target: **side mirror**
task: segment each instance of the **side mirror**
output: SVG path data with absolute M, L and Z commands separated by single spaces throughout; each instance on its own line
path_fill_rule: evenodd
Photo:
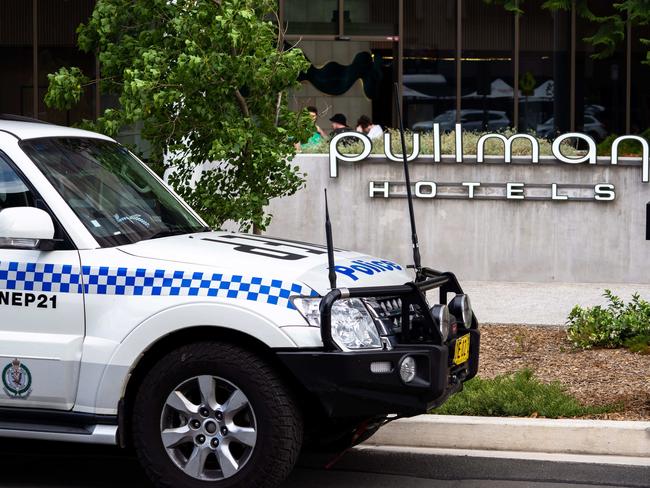
M 49 214 L 43 210 L 33 207 L 13 207 L 0 210 L 0 247 L 23 249 L 35 249 L 40 248 L 43 242 L 51 242 L 54 237 L 54 224 Z

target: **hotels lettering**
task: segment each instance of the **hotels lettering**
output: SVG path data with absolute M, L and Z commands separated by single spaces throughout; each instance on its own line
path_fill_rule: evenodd
M 613 184 L 602 182 L 593 185 L 567 184 L 538 184 L 518 182 L 461 182 L 417 181 L 414 186 L 414 197 L 422 199 L 463 199 L 478 200 L 482 199 L 572 201 L 611 201 L 615 199 L 615 189 Z M 565 164 L 584 164 L 595 165 L 597 161 L 597 151 L 596 142 L 586 134 L 571 132 L 559 136 L 552 142 L 552 153 L 555 159 Z M 330 143 L 329 166 L 331 178 L 338 178 L 338 161 L 357 162 L 367 159 L 372 149 L 372 142 L 365 134 L 354 132 L 345 132 L 335 136 Z M 529 142 L 531 147 L 530 161 L 533 165 L 540 162 L 540 147 L 536 138 L 528 134 L 515 134 L 508 137 L 497 132 L 481 136 L 477 142 L 475 163 L 483 163 L 485 159 L 485 144 L 490 138 L 502 141 L 504 148 L 504 163 L 512 163 L 512 146 L 515 140 L 521 139 Z M 617 138 L 612 144 L 611 153 L 611 165 L 617 165 L 619 160 L 619 144 L 627 139 L 639 142 L 642 146 L 641 169 L 641 179 L 644 184 L 650 182 L 650 148 L 647 141 L 643 137 L 632 135 L 626 135 Z M 420 158 L 431 158 L 433 163 L 441 163 L 441 141 L 439 124 L 433 124 L 432 134 L 427 136 L 433 138 L 433 154 L 425 155 L 420 154 L 421 135 L 414 132 L 411 152 L 407 157 L 408 162 Z M 388 198 L 405 196 L 404 182 L 378 181 L 369 181 L 368 194 L 371 198 Z M 562 143 L 570 139 L 583 141 L 587 148 L 580 156 L 567 156 L 562 153 Z M 463 153 L 463 137 L 461 125 L 456 123 L 455 140 L 455 163 L 474 164 L 467 161 Z M 361 153 L 354 155 L 340 153 L 338 145 L 342 139 L 348 140 L 355 138 L 363 144 Z M 392 153 L 390 134 L 384 134 L 384 154 L 387 159 L 401 163 L 403 155 Z

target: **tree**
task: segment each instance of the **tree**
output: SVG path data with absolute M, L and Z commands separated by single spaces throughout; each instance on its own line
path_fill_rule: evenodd
M 295 154 L 294 143 L 308 139 L 313 127 L 306 112 L 295 113 L 288 109 L 286 90 L 298 85 L 298 75 L 310 66 L 300 49 L 285 49 L 275 13 L 275 0 L 98 0 L 89 22 L 78 27 L 78 43 L 81 50 L 97 53 L 100 62 L 102 91 L 119 95 L 119 108 L 107 109 L 92 125 L 96 130 L 113 135 L 125 126 L 142 121 L 142 136 L 152 143 L 154 158 L 165 158 L 167 166 L 175 168 L 170 178 L 171 185 L 214 227 L 228 220 L 238 221 L 245 230 L 254 226 L 264 229 L 272 217 L 264 209 L 271 198 L 293 194 L 302 186 L 304 175 L 289 163 Z M 45 99 L 48 105 L 64 110 L 78 102 L 85 86 L 95 83 L 76 68 L 63 68 L 49 76 L 49 87 Z M 195 170 L 207 161 L 216 161 L 196 179 Z
M 589 0 L 546 0 L 542 7 L 553 11 L 560 10 L 570 11 L 573 5 L 575 5 L 577 15 L 599 26 L 596 32 L 584 40 L 595 46 L 599 50 L 592 55 L 596 58 L 605 58 L 611 55 L 615 50 L 617 45 L 624 40 L 627 19 L 634 25 L 647 25 L 650 21 L 650 0 L 622 0 L 617 3 L 612 3 L 615 13 L 604 16 L 595 14 L 589 6 Z M 503 5 L 505 9 L 511 12 L 524 13 L 525 0 L 483 0 L 489 4 L 498 4 Z M 650 65 L 650 53 L 648 51 L 645 63 Z M 650 40 L 642 39 L 643 44 L 650 46 Z

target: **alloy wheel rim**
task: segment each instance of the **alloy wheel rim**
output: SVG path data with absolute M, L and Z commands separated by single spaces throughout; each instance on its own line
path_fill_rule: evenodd
M 257 441 L 257 425 L 253 408 L 245 394 L 234 384 L 222 378 L 209 375 L 202 375 L 193 377 L 180 383 L 168 396 L 161 414 L 160 430 L 163 447 L 175 465 L 187 475 L 197 480 L 212 481 L 228 478 L 239 472 L 249 460 Z

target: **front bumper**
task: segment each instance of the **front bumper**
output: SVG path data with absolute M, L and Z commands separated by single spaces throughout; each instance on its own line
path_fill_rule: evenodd
M 463 382 L 473 377 L 477 373 L 480 342 L 480 333 L 476 328 L 466 332 L 471 335 L 469 361 L 457 366 L 451 363 L 456 340 L 446 345 L 416 344 L 398 345 L 392 350 L 349 352 L 331 351 L 286 351 L 277 353 L 279 358 L 298 380 L 306 390 L 315 395 L 329 417 L 336 418 L 383 415 L 391 414 L 408 415 L 420 414 L 440 405 L 452 394 L 461 390 Z M 414 381 L 406 385 L 400 378 L 398 365 L 404 356 L 412 356 L 416 361 L 418 373 Z M 374 362 L 390 362 L 393 370 L 388 373 L 373 373 L 370 366 Z
M 315 395 L 328 416 L 334 418 L 384 415 L 388 414 L 411 415 L 420 414 L 440 405 L 452 394 L 462 389 L 463 382 L 475 376 L 478 369 L 480 338 L 476 317 L 472 316 L 472 324 L 462 324 L 458 337 L 470 334 L 469 360 L 457 366 L 452 362 L 457 338 L 444 342 L 430 310 L 425 294 L 428 290 L 439 289 L 440 303 L 446 304 L 449 293 L 462 294 L 462 289 L 453 273 L 444 273 L 423 267 L 417 281 L 400 285 L 331 290 L 320 302 L 322 351 L 292 351 L 278 352 L 278 356 L 307 391 Z M 392 341 L 392 348 L 383 350 L 344 352 L 339 350 L 331 336 L 331 310 L 336 300 L 343 298 L 370 298 L 376 297 L 399 297 L 401 301 L 401 330 L 398 340 Z M 398 366 L 405 355 L 415 358 L 418 373 L 414 381 L 405 384 L 401 379 Z M 392 368 L 386 373 L 372 372 L 371 365 L 376 362 L 390 362 Z M 411 317 L 412 310 L 420 310 L 419 321 Z

